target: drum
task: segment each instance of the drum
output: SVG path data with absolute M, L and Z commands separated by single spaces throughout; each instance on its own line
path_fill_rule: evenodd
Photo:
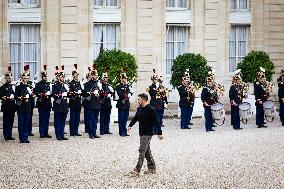
M 218 102 L 214 104 L 211 107 L 212 117 L 217 125 L 223 125 L 225 121 L 225 115 L 224 104 Z M 221 122 L 221 124 L 217 124 L 220 122 Z
M 269 122 L 272 122 L 273 121 L 275 116 L 276 110 L 275 104 L 270 100 L 267 101 L 263 104 L 264 112 L 265 119 Z
M 240 120 L 245 124 L 247 123 L 250 118 L 252 118 L 252 114 L 253 114 L 251 110 L 251 104 L 248 102 L 244 102 L 239 105 L 239 110 Z

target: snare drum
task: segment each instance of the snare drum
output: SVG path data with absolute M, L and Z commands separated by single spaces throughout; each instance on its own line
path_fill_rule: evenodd
M 240 104 L 239 107 L 239 112 L 240 118 L 242 121 L 242 122 L 246 124 L 248 120 L 252 117 L 251 104 L 248 102 L 244 102 Z
M 268 122 L 272 122 L 274 119 L 276 111 L 275 108 L 276 110 L 275 104 L 270 100 L 267 101 L 263 104 L 264 112 L 265 117 Z
M 222 121 L 222 124 L 220 125 L 223 125 L 225 120 L 225 115 L 224 104 L 218 102 L 212 105 L 211 106 L 211 110 L 213 119 L 215 120 L 215 123 L 219 125 L 220 124 L 216 123 L 216 121 Z

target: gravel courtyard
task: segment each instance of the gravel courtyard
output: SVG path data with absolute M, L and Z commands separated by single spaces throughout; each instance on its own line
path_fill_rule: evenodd
M 130 137 L 122 138 L 118 136 L 117 124 L 111 125 L 111 130 L 115 135 L 105 135 L 100 139 L 90 140 L 85 133 L 83 137 L 69 137 L 69 141 L 55 141 L 53 127 L 51 128 L 52 139 L 39 139 L 38 128 L 34 128 L 35 136 L 30 138 L 31 144 L 20 144 L 18 140 L 11 142 L 6 142 L 1 138 L 0 143 L 0 188 L 6 189 L 11 188 L 114 188 L 242 188 L 284 188 L 284 129 L 278 121 L 266 128 L 258 129 L 253 123 L 245 125 L 243 130 L 234 131 L 226 120 L 226 126 L 217 127 L 215 132 L 206 133 L 204 128 L 202 119 L 193 119 L 194 124 L 191 130 L 180 130 L 177 123 L 173 120 L 165 120 L 163 131 L 165 137 L 163 141 L 159 141 L 156 136 L 152 140 L 151 149 L 157 165 L 157 175 L 142 175 L 137 178 L 131 178 L 128 174 L 135 166 L 138 156 L 139 139 L 137 125 L 132 129 Z M 14 136 L 18 138 L 16 130 Z M 144 166 L 144 171 L 148 167 Z

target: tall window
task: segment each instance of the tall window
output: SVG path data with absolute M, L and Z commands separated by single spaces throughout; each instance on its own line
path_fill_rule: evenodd
M 230 4 L 231 10 L 248 10 L 249 8 L 249 0 L 230 0 L 231 3 Z
M 185 53 L 188 49 L 188 27 L 184 26 L 167 26 L 166 45 L 166 72 L 167 74 L 171 74 L 172 73 L 171 70 L 173 64 L 173 60 L 179 55 L 181 55 Z
M 28 4 L 26 5 L 33 4 L 39 4 L 39 0 L 8 0 L 8 3 L 11 4 L 25 4 L 23 5 Z
M 249 30 L 249 26 L 245 26 L 235 25 L 233 26 L 231 26 L 230 34 L 229 47 L 229 71 L 232 72 L 236 70 L 237 64 L 243 60 L 243 59 L 247 54 L 248 50 Z
M 118 0 L 94 0 L 94 6 L 98 6 L 102 7 L 107 6 L 118 6 Z
M 166 2 L 166 6 L 172 8 L 187 8 L 187 0 L 167 0 Z
M 95 60 L 103 49 L 111 49 L 118 48 L 119 46 L 118 42 L 119 38 L 118 39 L 119 33 L 119 25 L 117 24 L 111 23 L 113 24 L 94 24 L 93 33 L 93 55 Z
M 36 24 L 10 24 L 9 33 L 9 62 L 11 66 L 13 75 L 15 80 L 19 78 L 23 70 L 24 65 L 28 64 L 30 67 L 31 76 L 34 77 L 37 72 L 39 66 L 40 60 L 40 25 Z

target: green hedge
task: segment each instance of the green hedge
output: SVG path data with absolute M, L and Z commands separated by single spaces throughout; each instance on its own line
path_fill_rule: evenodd
M 135 57 L 129 53 L 127 53 L 117 49 L 112 49 L 114 50 L 106 50 L 102 51 L 94 62 L 97 66 L 98 74 L 101 76 L 105 71 L 107 67 L 108 71 L 109 81 L 112 86 L 116 86 L 120 81 L 120 74 L 122 69 L 126 67 L 126 72 L 130 82 L 133 82 L 137 76 L 137 69 L 138 67 L 135 60 Z
M 205 83 L 205 80 L 208 74 L 208 71 L 212 70 L 211 69 L 211 67 L 207 65 L 207 61 L 204 57 L 199 54 L 187 53 L 184 54 L 179 56 L 173 61 L 172 72 L 171 84 L 175 87 L 176 87 L 181 84 L 182 78 L 186 69 L 189 69 L 191 80 L 195 82 L 200 84 L 202 87 Z
M 242 76 L 242 80 L 247 83 L 253 83 L 257 78 L 257 72 L 259 72 L 259 68 L 262 67 L 266 70 L 265 74 L 268 81 L 271 81 L 273 76 L 275 67 L 273 63 L 270 59 L 269 55 L 265 52 L 261 51 L 250 51 L 247 56 L 245 56 L 242 62 L 241 62 L 237 65 L 237 69 L 241 69 Z

